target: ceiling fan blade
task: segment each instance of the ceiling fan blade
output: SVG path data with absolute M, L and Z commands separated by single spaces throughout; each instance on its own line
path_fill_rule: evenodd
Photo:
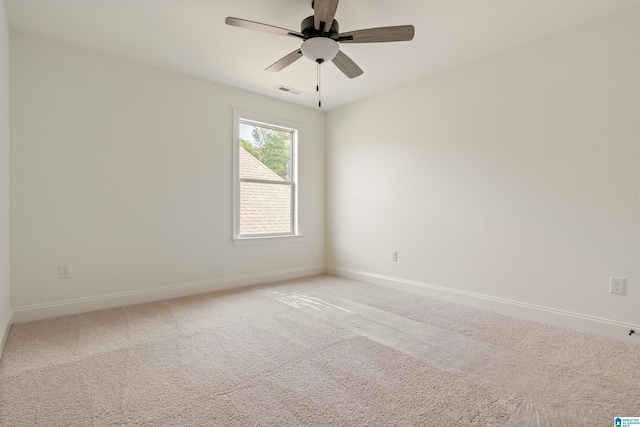
M 325 23 L 324 27 L 324 31 L 329 31 L 333 23 L 336 12 L 338 6 L 339 0 L 313 0 L 314 10 L 314 25 L 317 30 L 321 30 L 321 22 Z
M 276 34 L 280 35 L 291 36 L 304 39 L 304 35 L 299 32 L 287 29 L 266 24 L 233 17 L 228 17 L 224 20 L 227 25 L 234 26 L 247 29 L 254 30 Z
M 338 41 L 341 43 L 370 43 L 385 42 L 408 41 L 412 40 L 415 33 L 414 25 L 404 25 L 402 26 L 397 26 L 374 28 L 341 33 Z
M 354 78 L 359 76 L 363 74 L 363 71 L 354 61 L 341 51 L 339 51 L 335 58 L 331 61 L 349 78 Z
M 276 62 L 267 68 L 266 71 L 275 72 L 280 71 L 290 65 L 297 60 L 303 56 L 301 51 L 302 50 L 298 49 L 293 52 L 287 55 Z

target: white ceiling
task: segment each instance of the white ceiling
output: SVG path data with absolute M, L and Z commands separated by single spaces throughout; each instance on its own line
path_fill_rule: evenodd
M 227 26 L 224 21 L 227 16 L 242 18 L 299 31 L 302 19 L 313 14 L 309 0 L 4 0 L 11 28 L 94 49 L 192 76 L 312 107 L 317 106 L 316 64 L 303 58 L 279 73 L 263 71 L 272 63 L 299 47 L 300 41 L 293 38 Z M 374 27 L 413 24 L 416 30 L 415 39 L 409 42 L 370 44 L 343 44 L 340 48 L 364 70 L 363 76 L 349 80 L 331 63 L 322 66 L 323 110 L 330 110 L 421 79 L 598 19 L 640 4 L 640 0 L 341 0 L 336 16 L 342 32 Z M 298 96 L 277 91 L 280 84 L 305 92 Z

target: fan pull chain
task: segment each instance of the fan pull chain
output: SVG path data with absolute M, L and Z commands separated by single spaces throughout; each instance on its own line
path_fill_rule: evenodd
M 317 62 L 317 85 L 316 89 L 318 93 L 318 97 L 319 101 L 318 104 L 319 108 L 321 108 L 321 65 L 324 61 L 321 59 L 319 59 L 315 62 Z

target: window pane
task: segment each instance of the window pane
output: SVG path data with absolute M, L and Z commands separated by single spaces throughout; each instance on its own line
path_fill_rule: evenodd
M 273 129 L 240 122 L 240 178 L 245 178 L 291 182 L 291 151 L 293 136 L 293 132 Z
M 291 208 L 292 204 L 291 200 L 292 186 L 285 184 L 253 183 L 252 182 L 241 182 L 240 187 L 240 235 L 287 233 L 292 233 Z

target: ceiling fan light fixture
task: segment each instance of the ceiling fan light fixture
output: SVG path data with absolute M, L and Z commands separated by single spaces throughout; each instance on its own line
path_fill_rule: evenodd
M 305 40 L 302 44 L 301 49 L 303 56 L 315 62 L 325 62 L 333 60 L 339 51 L 338 43 L 334 40 L 326 37 L 315 37 Z

